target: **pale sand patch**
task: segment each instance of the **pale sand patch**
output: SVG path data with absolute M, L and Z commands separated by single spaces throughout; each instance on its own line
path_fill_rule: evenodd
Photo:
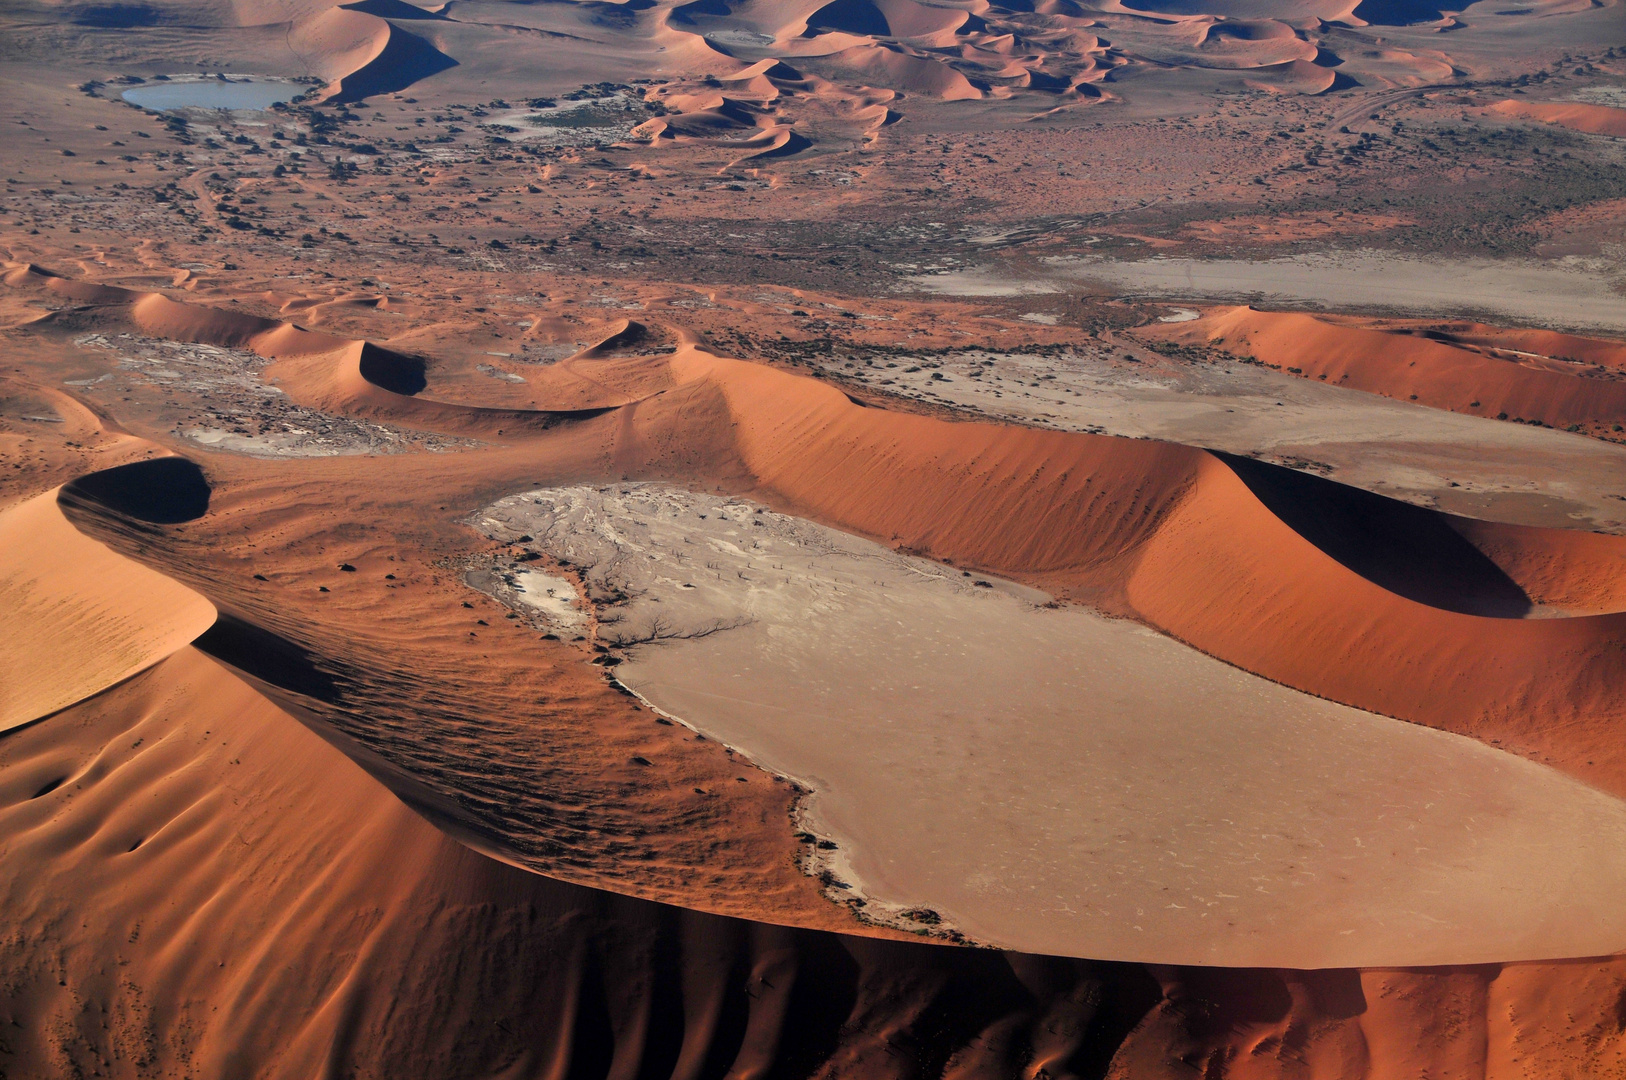
M 1097 256 L 1047 257 L 1043 271 L 1018 275 L 990 266 L 907 278 L 910 287 L 937 295 L 976 297 L 1022 296 L 1056 292 L 1064 282 L 1090 282 L 1128 296 L 1162 299 L 1209 299 L 1273 304 L 1300 303 L 1342 311 L 1370 310 L 1457 316 L 1484 314 L 1491 321 L 1565 329 L 1626 331 L 1626 266 L 1597 259 L 1550 262 L 1479 259 L 1417 258 L 1372 251 L 1309 254 L 1255 261 L 1160 256 L 1142 260 L 1123 260 Z
M 629 594 L 620 627 L 665 627 L 665 641 L 633 650 L 618 677 L 657 706 L 814 789 L 804 820 L 840 846 L 836 873 L 883 910 L 927 905 L 970 936 L 1005 948 L 1144 962 L 1308 967 L 1460 964 L 1610 953 L 1626 948 L 1626 913 L 1616 901 L 1626 877 L 1626 805 L 1553 771 L 1470 740 L 1311 698 L 1222 664 L 1140 626 L 1076 608 L 1046 609 L 1039 594 L 900 555 L 866 541 L 748 504 L 648 484 L 529 492 L 497 502 L 479 520 L 488 535 L 509 542 L 521 535 Z
M 575 585 L 568 580 L 528 569 L 519 569 L 511 572 L 513 588 L 519 600 L 553 622 L 574 627 L 586 624 L 577 604 L 578 599 Z

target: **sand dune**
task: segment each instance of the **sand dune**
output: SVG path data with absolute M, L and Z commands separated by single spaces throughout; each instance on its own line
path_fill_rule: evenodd
M 680 380 L 714 386 L 734 422 L 732 450 L 769 503 L 941 559 L 1010 575 L 1135 616 L 1213 655 L 1288 685 L 1382 714 L 1501 741 L 1614 791 L 1626 790 L 1626 757 L 1610 734 L 1626 717 L 1608 689 L 1619 677 L 1624 614 L 1532 620 L 1466 614 L 1493 600 L 1467 579 L 1426 603 L 1395 591 L 1413 571 L 1403 562 L 1383 569 L 1338 561 L 1339 548 L 1302 521 L 1296 529 L 1269 508 L 1230 464 L 1202 451 L 1165 444 L 951 423 L 855 405 L 838 391 L 763 367 L 715 358 L 691 348 L 670 360 Z M 1512 557 L 1509 551 L 1537 534 L 1505 532 L 1488 548 L 1540 592 L 1530 565 L 1551 563 L 1537 553 Z M 1570 558 L 1601 558 L 1587 573 L 1608 578 L 1616 555 L 1580 546 Z M 639 426 L 674 423 L 650 402 L 639 408 Z M 1319 481 L 1335 504 L 1360 493 Z M 1486 582 L 1508 574 L 1498 566 Z
M 0 730 L 13 729 L 96 693 L 160 661 L 198 636 L 215 620 L 215 608 L 199 594 L 106 548 L 75 530 L 57 507 L 60 490 L 50 490 L 0 513 L 0 632 L 8 645 L 0 656 Z M 174 477 L 188 472 L 188 464 L 177 458 L 162 458 L 101 473 L 102 484 L 71 486 L 63 497 L 92 498 L 112 487 L 125 496 L 153 486 L 173 490 L 180 484 L 201 484 L 201 478 Z M 191 515 L 191 507 L 123 506 L 148 520 L 174 520 L 176 511 Z
M 1504 116 L 1534 119 L 1588 133 L 1626 138 L 1626 109 L 1575 102 L 1540 102 L 1509 99 L 1494 104 L 1491 111 Z
M 883 941 L 708 916 L 559 883 L 471 851 L 417 817 L 339 751 L 218 662 L 186 646 L 153 668 L 4 741 L 0 834 L 11 857 L 0 868 L 0 885 L 17 926 L 42 948 L 0 957 L 12 994 L 8 1068 L 17 1075 L 182 1070 L 211 1075 L 564 1075 L 582 1077 L 753 1074 L 992 1076 L 1041 1067 L 1051 1076 L 1172 1077 L 1202 1062 L 1212 1076 L 1396 1077 L 1451 1065 L 1471 1077 L 1554 1075 L 1580 1067 L 1607 1074 L 1626 1052 L 1609 1016 L 1626 980 L 1620 961 L 1357 972 L 1141 967 Z
M 1626 382 L 1598 377 L 1597 364 L 1619 371 L 1626 361 L 1626 348 L 1616 343 L 1532 331 L 1501 339 L 1491 328 L 1469 326 L 1460 334 L 1388 332 L 1300 313 L 1266 312 L 1244 306 L 1214 311 L 1195 321 L 1147 329 L 1146 335 L 1182 342 L 1212 344 L 1307 378 L 1458 412 L 1606 431 L 1626 421 Z M 1529 354 L 1530 347 L 1540 347 L 1542 354 Z
M 425 823 L 335 749 L 214 660 L 186 647 L 154 669 L 5 742 L 0 886 L 15 927 L 39 947 L 0 958 L 11 993 L 7 1070 L 13 1075 L 41 1076 L 109 1068 L 219 1076 L 406 1075 L 429 1078 L 486 1075 L 673 1076 L 765 1073 L 772 1067 L 875 1069 L 911 1042 L 928 1061 L 957 1060 L 974 1071 L 1007 1069 L 1031 1055 L 1065 1069 L 1104 1060 L 1157 994 L 1142 972 L 1112 966 L 853 938 L 708 916 L 550 881 L 469 850 Z M 83 1010 L 85 999 L 108 1003 L 108 1012 Z
M 265 370 L 268 378 L 276 381 L 294 400 L 318 409 L 363 417 L 409 427 L 463 435 L 483 436 L 539 430 L 597 415 L 598 409 L 548 411 L 480 408 L 414 397 L 427 386 L 422 360 L 363 342 L 353 342 L 332 353 L 296 356 L 276 362 Z
M 1226 86 L 1317 95 L 1337 87 L 1410 88 L 1447 82 L 1462 66 L 1452 55 L 1472 52 L 1508 24 L 1591 10 L 1584 0 L 1558 0 L 1459 19 L 1421 0 L 1140 0 L 1086 6 L 1067 0 L 933 4 L 907 0 L 766 0 L 751 2 L 507 4 L 458 0 L 429 9 L 399 2 L 336 3 L 332 0 L 239 0 L 235 3 L 90 5 L 86 24 L 157 26 L 168 23 L 285 30 L 286 66 L 326 78 L 325 97 L 344 103 L 403 90 L 427 80 L 464 91 L 497 84 L 555 93 L 603 79 L 633 80 L 656 70 L 667 80 L 730 77 L 763 62 L 790 62 L 827 79 L 830 89 L 787 104 L 781 119 L 786 129 L 817 114 L 830 98 L 881 88 L 953 101 L 1041 94 L 1043 110 L 1095 98 L 1086 88 L 1114 75 L 1211 90 Z M 1617 110 L 1588 104 L 1508 102 L 1495 108 L 1607 134 L 1619 127 Z M 807 133 L 770 130 L 757 150 L 774 158 L 795 154 L 819 141 Z M 1454 33 L 1445 49 L 1405 28 L 1433 23 Z M 1335 27 L 1382 30 L 1340 44 Z M 715 136 L 656 124 L 657 134 L 700 139 Z M 570 42 L 590 42 L 593 64 Z M 1390 40 L 1390 27 L 1405 35 L 1405 42 Z
M 1458 517 L 1371 493 L 1531 523 L 1626 529 L 1621 344 L 1463 321 L 1626 328 L 1619 273 L 1620 10 L 1614 0 L 1440 4 L 1413 0 L 22 0 L 3 11 L 7 178 L 0 390 L 0 897 L 10 918 L 1 952 L 0 1075 L 607 1080 L 1555 1080 L 1626 1075 L 1626 956 L 1509 965 L 1506 960 L 1620 948 L 1617 837 L 1626 789 L 1626 538 Z M 710 517 L 658 550 L 638 548 L 658 519 L 638 506 L 601 518 L 631 559 L 552 563 L 538 526 L 492 541 L 468 529 L 476 509 L 520 491 L 619 492 L 638 483 L 700 508 L 771 503 L 811 539 L 759 578 L 762 526 Z M 1151 296 L 1317 296 L 1333 310 L 1439 311 L 1447 321 L 1229 314 L 1267 369 L 1212 347 L 1217 312 L 1167 328 L 1179 350 L 1142 348 L 1169 308 L 1078 277 L 1160 279 Z M 653 650 L 611 644 L 703 610 L 702 596 L 756 620 Z M 202 108 L 252 97 L 240 76 L 311 95 L 260 114 Z M 978 301 L 905 297 L 914 274 L 939 287 L 981 276 Z M 706 733 L 656 715 L 628 686 L 709 719 Z M 201 105 L 164 115 L 119 100 L 166 89 Z M 1466 960 L 1472 967 L 1301 970 L 1304 965 Z M 504 566 L 534 603 L 502 607 Z M 668 558 L 715 577 L 677 582 Z M 892 928 L 854 919 L 862 897 Z
M 743 468 L 757 492 L 789 510 L 932 556 L 1011 575 L 1136 617 L 1221 659 L 1294 687 L 1366 710 L 1505 742 L 1615 791 L 1626 790 L 1626 753 L 1607 735 L 1626 715 L 1607 689 L 1618 676 L 1623 614 L 1525 620 L 1542 599 L 1588 600 L 1586 610 L 1617 611 L 1614 588 L 1549 586 L 1551 582 L 1612 579 L 1613 545 L 1535 541 L 1538 534 L 1494 530 L 1480 577 L 1437 578 L 1412 563 L 1418 551 L 1402 543 L 1387 555 L 1353 559 L 1348 504 L 1361 493 L 1325 483 L 1323 507 L 1290 524 L 1249 486 L 1265 482 L 1205 452 L 1182 446 L 964 424 L 860 407 L 834 388 L 765 367 L 717 357 L 689 341 L 678 352 L 640 366 L 582 358 L 567 370 L 575 401 L 643 400 L 635 412 L 611 420 L 616 473 L 669 467 L 670 454 Z M 411 398 L 414 365 L 357 343 L 336 354 L 308 356 L 274 367 L 293 396 L 392 422 L 492 436 L 591 418 L 592 405 L 580 412 L 480 410 Z M 1517 374 L 1507 385 L 1614 386 L 1528 368 L 1420 337 L 1377 334 L 1386 343 Z M 1303 328 L 1344 341 L 1354 331 L 1302 315 L 1271 316 L 1236 308 L 1228 317 L 1262 323 L 1296 346 Z M 1584 392 L 1545 399 L 1586 404 Z M 1441 548 L 1436 566 L 1459 558 Z M 667 377 L 674 387 L 648 396 Z M 721 410 L 728 423 L 706 426 Z M 603 388 L 588 394 L 583 377 Z
M 84 288 L 36 267 L 13 268 L 6 281 L 15 287 L 43 289 L 85 301 L 91 310 L 76 314 L 76 326 L 86 317 L 128 325 L 150 336 L 248 350 L 277 361 L 266 372 L 294 401 L 314 408 L 391 421 L 409 427 L 476 436 L 512 430 L 539 430 L 593 414 L 587 413 L 478 408 L 417 397 L 427 386 L 424 360 L 372 344 L 305 329 L 292 323 L 172 300 L 162 295 L 108 287 Z
M 1612 579 L 1612 545 L 1536 541 L 1538 534 L 1490 530 L 1479 577 L 1441 577 L 1419 568 L 1415 546 L 1355 559 L 1348 506 L 1360 493 L 1326 483 L 1320 508 L 1291 523 L 1260 499 L 1263 472 L 1182 446 L 964 424 L 860 407 L 834 388 L 765 367 L 716 357 L 688 339 L 678 352 L 640 366 L 581 358 L 556 379 L 578 401 L 641 405 L 610 422 L 617 471 L 661 469 L 674 451 L 686 459 L 738 463 L 761 494 L 792 511 L 903 547 L 1024 579 L 1127 614 L 1254 673 L 1369 711 L 1505 741 L 1613 790 L 1626 790 L 1626 754 L 1607 734 L 1626 714 L 1607 689 L 1618 676 L 1623 613 L 1529 620 L 1542 598 L 1587 599 L 1585 610 L 1617 611 L 1615 589 L 1550 583 Z M 410 397 L 422 369 L 409 360 L 356 342 L 337 353 L 308 355 L 273 367 L 293 397 L 391 422 L 482 435 L 537 430 L 592 417 L 592 405 L 571 412 L 485 410 Z M 1616 386 L 1531 368 L 1421 337 L 1355 330 L 1301 315 L 1270 315 L 1243 308 L 1218 315 L 1245 323 L 1251 338 L 1300 347 L 1307 330 L 1354 350 L 1346 371 L 1328 370 L 1332 383 L 1375 352 L 1422 388 L 1459 386 L 1460 371 L 1430 381 L 1392 359 L 1390 343 L 1428 359 L 1442 349 L 1454 367 L 1479 364 L 1504 376 L 1507 400 L 1588 408 L 1587 390 Z M 181 318 L 155 306 L 186 333 L 249 334 L 250 344 L 293 331 Z M 1441 548 L 1434 565 L 1447 566 L 1460 555 Z M 728 423 L 705 426 L 721 410 Z M 674 387 L 648 395 L 670 377 Z

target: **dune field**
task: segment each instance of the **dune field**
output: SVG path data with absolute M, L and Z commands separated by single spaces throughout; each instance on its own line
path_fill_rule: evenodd
M 1416 0 L 22 0 L 0 13 L 0 1078 L 379 1077 L 581 1080 L 1522 1080 L 1617 1076 L 1626 1062 L 1626 62 L 1626 14 L 1616 0 L 1439 6 Z

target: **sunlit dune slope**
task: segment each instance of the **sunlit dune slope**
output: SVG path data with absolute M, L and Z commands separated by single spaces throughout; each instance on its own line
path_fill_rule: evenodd
M 1536 102 L 1507 99 L 1492 106 L 1492 111 L 1505 116 L 1534 119 L 1588 133 L 1626 138 L 1626 109 L 1578 102 Z
M 0 655 L 0 731 L 28 723 L 130 676 L 168 656 L 204 632 L 215 619 L 215 608 L 198 593 L 118 554 L 74 529 L 57 506 L 59 491 L 52 490 L 0 513 L 0 637 L 7 643 Z M 186 463 L 174 458 L 129 465 L 98 475 L 111 487 L 157 480 L 157 475 L 185 471 Z
M 54 1076 L 116 1063 L 114 1075 L 307 1076 L 705 1076 L 884 1067 L 902 1038 L 926 1067 L 954 1058 L 975 1074 L 1003 1074 L 1031 1054 L 1065 1072 L 1098 1070 L 1157 992 L 1137 969 L 853 938 L 716 917 L 572 886 L 513 868 L 463 847 L 424 822 L 336 750 L 215 661 L 187 647 L 149 671 L 0 745 L 1 891 L 14 928 L 31 943 L 0 958 L 9 988 L 8 1074 Z M 83 1001 L 108 1002 L 108 1012 L 84 1010 Z
M 1626 675 L 1626 613 L 1529 620 L 1542 601 L 1616 612 L 1624 600 L 1616 583 L 1626 540 L 1469 524 L 1313 478 L 1177 445 L 962 423 L 859 406 L 834 388 L 758 365 L 719 359 L 691 347 L 670 361 L 681 380 L 711 386 L 728 408 L 732 448 L 763 495 L 791 509 L 934 557 L 1013 575 L 1130 615 L 1229 662 L 1300 689 L 1384 714 L 1502 741 L 1617 791 L 1626 790 L 1626 756 L 1614 735 L 1626 714 L 1614 690 Z M 679 415 L 660 417 L 655 400 L 641 405 L 640 425 L 682 424 Z M 1311 492 L 1281 492 L 1282 484 L 1309 485 Z
M 1618 792 L 1626 791 L 1626 746 L 1614 736 L 1626 713 L 1614 690 L 1626 676 L 1626 616 L 1618 569 L 1624 542 L 1465 523 L 1323 481 L 1175 444 L 966 423 L 864 406 L 818 380 L 712 354 L 680 331 L 678 351 L 637 364 L 585 354 L 568 365 L 568 381 L 587 379 L 599 389 L 574 401 L 629 402 L 598 418 L 561 447 L 606 440 L 606 477 L 736 476 L 761 496 L 794 512 L 938 558 L 1011 575 L 1135 618 L 1248 671 L 1360 708 L 1496 741 Z M 399 366 L 368 371 L 364 344 L 304 358 L 284 382 L 292 395 L 395 422 L 515 435 L 554 423 L 558 413 L 511 413 L 503 428 L 476 409 L 423 401 L 378 385 L 400 375 Z M 1381 339 L 1586 388 L 1616 385 L 1538 370 L 1418 336 L 1381 334 Z M 1336 336 L 1349 328 L 1295 315 Z
M 1198 320 L 1141 331 L 1148 336 L 1191 344 L 1212 344 L 1277 368 L 1336 385 L 1473 415 L 1540 421 L 1550 426 L 1607 429 L 1626 421 L 1626 344 L 1537 331 L 1505 332 L 1469 324 L 1460 334 L 1371 327 L 1301 313 L 1267 312 L 1244 306 L 1213 311 Z

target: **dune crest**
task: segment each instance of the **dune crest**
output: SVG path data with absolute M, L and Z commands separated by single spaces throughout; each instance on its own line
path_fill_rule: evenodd
M 248 350 L 277 362 L 266 369 L 266 378 L 279 382 L 292 399 L 304 405 L 368 418 L 386 418 L 405 426 L 473 436 L 539 429 L 597 414 L 590 408 L 586 412 L 495 409 L 466 406 L 417 397 L 427 386 L 424 360 L 367 342 L 309 330 L 290 323 L 171 299 L 163 295 L 105 286 L 87 286 L 34 267 L 14 267 L 4 280 L 13 287 L 42 289 L 84 301 L 94 317 L 126 325 L 149 336 Z M 52 315 L 37 321 L 40 326 L 50 325 Z

